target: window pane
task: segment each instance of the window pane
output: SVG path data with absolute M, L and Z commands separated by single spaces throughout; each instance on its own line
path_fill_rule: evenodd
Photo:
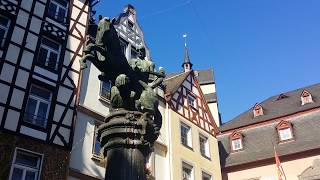
M 101 146 L 100 141 L 96 133 L 95 140 L 95 145 L 94 150 L 94 154 L 99 155 L 100 155 L 100 148 L 101 150 L 100 144 Z
M 28 171 L 26 173 L 25 180 L 35 180 L 36 176 L 36 172 Z
M 55 2 L 56 2 L 63 6 L 63 7 L 67 7 L 67 2 L 63 0 L 55 0 Z
M 36 108 L 37 102 L 37 101 L 31 98 L 29 98 L 27 103 L 26 112 L 26 116 L 25 120 L 29 121 L 27 122 L 32 122 L 32 121 L 34 118 Z
M 55 70 L 56 68 L 56 66 L 58 58 L 58 54 L 57 54 L 53 52 L 51 52 L 49 58 L 47 66 L 51 69 Z
M 47 91 L 36 86 L 32 86 L 31 89 L 31 94 L 34 96 L 36 96 L 46 100 L 50 100 L 51 93 L 49 92 L 51 91 Z
M 48 16 L 55 19 L 55 15 L 57 7 L 58 6 L 53 3 L 50 3 L 49 5 L 48 12 Z
M 42 38 L 42 43 L 47 46 L 57 51 L 59 50 L 59 44 L 50 40 L 46 38 Z
M 59 8 L 58 15 L 57 16 L 57 20 L 60 22 L 64 22 L 64 20 L 66 16 L 66 10 L 62 8 Z
M 22 180 L 23 176 L 23 170 L 15 167 L 12 174 L 12 180 Z
M 18 164 L 28 166 L 34 168 L 38 168 L 38 162 L 39 158 L 34 156 L 27 155 L 23 153 L 19 152 L 21 153 L 17 153 L 16 157 L 15 164 Z
M 48 104 L 41 102 L 40 103 L 38 110 L 36 121 L 36 124 L 42 126 L 43 128 L 46 124 L 46 119 L 48 108 Z
M 1 16 L 0 17 L 0 25 L 5 26 L 3 27 L 8 27 L 9 23 L 9 19 L 5 17 Z
M 39 53 L 38 61 L 41 65 L 45 65 L 46 60 L 47 56 L 48 50 L 43 48 L 44 47 L 41 47 Z

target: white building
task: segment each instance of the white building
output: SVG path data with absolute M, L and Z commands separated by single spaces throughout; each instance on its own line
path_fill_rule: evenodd
M 0 125 L 0 179 L 64 179 L 67 175 L 70 153 L 72 147 L 76 112 L 76 104 L 78 100 L 78 89 L 80 74 L 78 61 L 81 56 L 89 17 L 89 7 L 92 2 L 87 0 L 0 0 L 0 7 Z

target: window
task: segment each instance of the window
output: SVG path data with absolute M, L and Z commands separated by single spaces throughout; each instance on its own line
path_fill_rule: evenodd
M 293 139 L 292 125 L 288 122 L 286 121 L 282 121 L 276 126 L 278 133 L 280 142 L 281 141 L 285 141 Z
M 234 151 L 242 149 L 242 141 L 239 137 L 239 139 L 236 139 L 232 140 L 232 147 Z
M 211 175 L 208 174 L 204 172 L 202 172 L 202 180 L 212 180 Z
M 137 59 L 138 58 L 138 54 L 137 50 L 132 47 L 131 50 L 131 59 Z
M 0 15 L 0 47 L 2 48 L 4 45 L 8 31 L 10 23 L 10 20 L 6 17 Z
M 121 49 L 124 55 L 126 56 L 126 54 L 127 44 L 124 40 L 120 39 L 120 43 Z
M 280 140 L 282 141 L 292 139 L 292 135 L 291 130 L 290 128 L 286 128 L 284 129 L 280 129 L 279 132 Z
M 101 86 L 100 92 L 100 96 L 107 100 L 111 100 L 110 99 L 111 83 L 109 82 L 101 81 L 100 87 Z
M 134 25 L 133 22 L 132 22 L 128 20 L 128 28 L 131 30 L 133 30 Z
M 95 157 L 100 157 L 100 152 L 101 148 L 100 145 L 101 145 L 100 141 L 100 137 L 98 137 L 98 133 L 97 128 L 98 130 L 98 125 L 95 125 L 95 130 L 94 137 L 93 142 L 94 140 L 93 147 L 93 153 L 92 151 L 93 155 L 97 156 Z
M 203 135 L 200 134 L 199 137 L 200 151 L 201 155 L 208 158 L 210 157 L 210 153 L 209 146 L 208 138 Z
M 52 95 L 52 93 L 48 90 L 35 85 L 31 85 L 31 87 L 29 95 L 25 112 L 24 121 L 41 127 L 46 127 L 50 106 Z
M 67 1 L 63 0 L 51 0 L 49 5 L 48 12 L 48 17 L 49 17 L 61 23 L 64 23 L 66 20 L 66 16 L 68 8 L 68 4 Z
M 254 117 L 260 116 L 264 114 L 263 111 L 263 109 L 261 105 L 259 104 L 255 104 L 254 109 L 253 107 L 253 111 Z
M 193 167 L 190 165 L 184 162 L 182 164 L 182 180 L 192 180 L 193 178 Z
M 10 180 L 38 180 L 40 175 L 41 163 L 41 155 L 39 155 L 25 151 L 18 149 L 17 149 L 15 153 L 15 154 L 10 173 Z
M 60 51 L 60 45 L 57 43 L 46 38 L 42 38 L 41 43 L 41 44 L 38 56 L 38 64 L 39 64 L 45 67 L 50 70 L 57 70 L 58 66 L 59 57 Z
M 189 94 L 187 98 L 188 102 L 188 103 L 191 107 L 196 108 L 196 98 L 193 96 Z
M 310 94 L 307 90 L 303 90 L 303 92 L 301 94 L 301 99 L 302 105 L 309 104 L 307 103 L 312 103 L 313 102 L 312 98 L 311 93 Z
M 192 147 L 191 132 L 191 128 L 187 125 L 183 123 L 181 123 L 181 143 L 186 146 L 188 147 Z

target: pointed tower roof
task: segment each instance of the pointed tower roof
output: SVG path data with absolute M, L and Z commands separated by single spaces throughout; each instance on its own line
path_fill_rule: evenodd
M 191 70 L 193 65 L 190 60 L 189 55 L 189 53 L 186 41 L 187 34 L 184 34 L 183 37 L 185 39 L 184 50 L 185 48 L 184 53 L 184 61 L 182 65 L 183 69 L 184 67 L 184 72 L 187 72 Z

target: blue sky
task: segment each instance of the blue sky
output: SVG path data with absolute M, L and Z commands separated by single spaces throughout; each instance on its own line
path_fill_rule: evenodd
M 183 59 L 183 51 L 184 41 L 181 35 L 186 32 L 188 36 L 189 55 L 195 69 L 203 69 L 214 68 L 219 107 L 223 122 L 227 121 L 253 106 L 256 102 L 260 102 L 269 97 L 277 94 L 320 82 L 319 70 L 320 66 L 320 0 L 314 0 L 191 0 L 167 0 L 155 1 L 145 0 L 127 1 L 121 0 L 111 1 L 101 0 L 95 8 L 98 14 L 105 16 L 113 17 L 120 13 L 128 2 L 136 8 L 138 21 L 144 33 L 146 42 L 151 51 L 151 56 L 157 65 L 165 67 L 168 72 L 182 71 L 181 66 Z

